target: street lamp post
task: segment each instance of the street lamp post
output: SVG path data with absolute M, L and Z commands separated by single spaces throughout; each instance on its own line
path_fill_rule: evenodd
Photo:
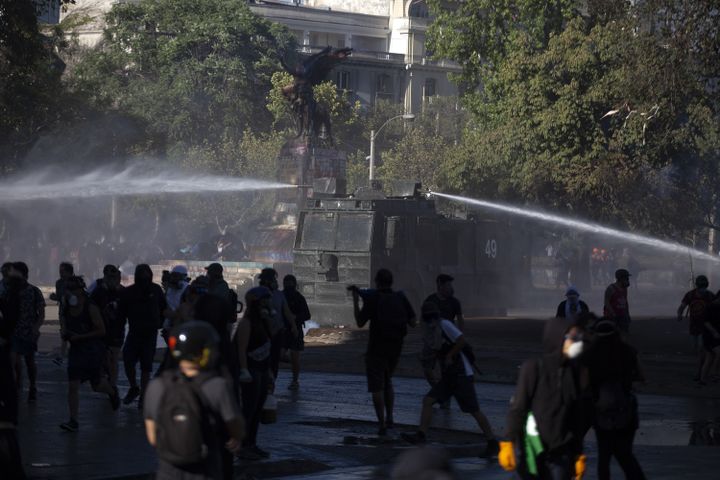
M 401 118 L 405 120 L 414 120 L 415 115 L 411 113 L 407 114 L 398 115 L 387 120 L 377 131 L 371 129 L 370 142 L 369 171 L 369 179 L 370 181 L 374 180 L 375 156 L 375 141 L 376 137 L 385 126 L 391 121 L 396 119 Z

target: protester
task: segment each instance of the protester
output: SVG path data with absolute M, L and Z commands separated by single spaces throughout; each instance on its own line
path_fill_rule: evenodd
M 168 310 L 168 314 L 163 323 L 163 337 L 166 338 L 170 331 L 178 314 L 178 310 L 182 300 L 183 295 L 188 285 L 188 271 L 186 266 L 182 265 L 176 265 L 171 270 L 167 278 L 167 283 L 164 287 L 165 291 L 165 296 Z
M 630 285 L 630 278 L 631 274 L 625 269 L 618 269 L 615 273 L 616 282 L 608 286 L 604 295 L 604 317 L 615 322 L 621 332 L 626 334 L 628 333 L 631 320 L 629 310 L 627 291 Z
M 566 299 L 559 304 L 555 316 L 558 318 L 565 318 L 569 325 L 576 324 L 581 316 L 589 313 L 588 305 L 583 301 L 579 299 L 580 295 L 579 291 L 576 287 L 570 286 L 566 291 Z
M 272 308 L 271 312 L 273 319 L 271 326 L 271 341 L 272 347 L 270 364 L 273 377 L 273 386 L 271 391 L 274 391 L 275 383 L 278 377 L 279 365 L 282 350 L 287 334 L 298 337 L 298 331 L 294 315 L 290 310 L 285 296 L 279 289 L 277 272 L 271 268 L 265 268 L 261 271 L 259 279 L 260 286 L 264 286 L 271 291 L 272 299 Z
M 124 289 L 121 283 L 121 274 L 118 267 L 110 264 L 103 267 L 103 278 L 94 281 L 95 287 L 90 294 L 90 298 L 100 310 L 105 326 L 105 333 L 104 342 L 106 346 L 105 366 L 111 385 L 117 386 L 120 354 L 125 338 L 125 319 L 120 315 L 118 307 L 120 298 Z
M 691 337 L 694 350 L 702 352 L 702 335 L 704 324 L 708 314 L 708 308 L 715 298 L 711 291 L 708 290 L 709 284 L 708 278 L 704 275 L 698 275 L 695 280 L 695 288 L 689 291 L 684 295 L 680 305 L 677 310 L 677 320 L 682 321 L 685 315 L 688 320 L 689 333 Z
M 4 477 L 22 480 L 26 478 L 23 466 L 17 433 L 18 415 L 18 401 L 11 355 L 11 342 L 13 334 L 20 312 L 20 285 L 9 276 L 11 268 L 9 264 L 4 264 L 2 268 L 2 284 L 0 294 L 0 471 Z
M 229 383 L 217 374 L 218 338 L 213 328 L 204 322 L 189 321 L 172 330 L 168 338 L 168 343 L 171 355 L 178 364 L 178 368 L 168 369 L 150 383 L 147 389 L 144 402 L 145 430 L 148 441 L 155 449 L 159 459 L 159 464 L 155 479 L 160 480 L 189 479 L 233 479 L 232 456 L 227 449 L 236 450 L 244 435 L 243 419 Z
M 368 344 L 365 359 L 368 390 L 371 395 L 379 426 L 378 434 L 384 437 L 387 433 L 387 429 L 394 427 L 394 391 L 392 381 L 392 376 L 399 360 L 408 325 L 412 327 L 416 326 L 416 317 L 411 305 L 403 293 L 392 290 L 393 278 L 392 273 L 386 269 L 379 269 L 375 277 L 376 290 L 364 291 L 352 286 L 348 288 L 352 291 L 354 315 L 357 326 L 361 328 L 370 322 Z M 359 303 L 361 296 L 363 300 L 362 309 Z
M 616 458 L 627 479 L 642 480 L 646 477 L 632 451 L 633 440 L 639 424 L 638 417 L 637 399 L 632 391 L 632 382 L 643 380 L 635 349 L 622 340 L 613 321 L 601 320 L 594 327 L 594 341 L 583 360 L 589 371 L 594 408 L 593 423 L 597 439 L 598 451 L 598 480 L 610 480 L 610 463 L 612 455 Z
M 67 307 L 62 301 L 65 296 L 65 281 L 70 277 L 74 275 L 74 269 L 72 264 L 68 262 L 61 262 L 58 269 L 60 278 L 55 281 L 55 291 L 50 295 L 49 299 L 58 303 L 58 318 L 60 326 L 60 345 L 59 354 L 52 362 L 59 366 L 62 366 L 63 360 L 67 353 L 67 342 L 62 339 L 62 332 L 64 324 L 64 312 Z
M 424 301 L 435 303 L 439 309 L 441 318 L 445 319 L 453 323 L 462 331 L 464 331 L 464 318 L 460 301 L 454 295 L 454 290 L 453 286 L 454 278 L 449 275 L 440 273 L 436 278 L 436 292 L 428 296 Z
M 233 343 L 237 349 L 240 372 L 239 381 L 241 385 L 242 407 L 247 429 L 247 435 L 243 442 L 243 449 L 237 454 L 241 458 L 247 460 L 256 460 L 269 457 L 269 453 L 257 447 L 257 437 L 262 409 L 268 394 L 269 387 L 271 383 L 271 329 L 273 320 L 271 312 L 272 306 L 272 292 L 266 287 L 261 286 L 250 289 L 245 295 L 246 309 L 242 318 L 239 322 L 233 339 Z
M 4 262 L 0 268 L 0 299 L 4 295 L 7 289 L 8 280 L 10 271 L 12 267 L 12 262 Z
M 28 282 L 28 266 L 23 262 L 13 262 L 8 276 L 16 277 L 18 283 L 20 307 L 19 315 L 11 342 L 11 348 L 15 371 L 17 391 L 22 392 L 22 382 L 23 360 L 27 368 L 29 384 L 29 390 L 27 399 L 28 403 L 34 403 L 37 398 L 37 389 L 36 385 L 37 369 L 35 354 L 37 350 L 40 329 L 45 317 L 45 302 L 42 292 L 35 286 Z
M 123 322 L 127 319 L 128 327 L 128 332 L 123 349 L 123 360 L 125 372 L 131 386 L 122 402 L 127 405 L 133 402 L 136 398 L 141 397 L 138 406 L 142 408 L 142 396 L 151 377 L 153 361 L 155 355 L 158 331 L 162 325 L 167 306 L 164 293 L 161 287 L 153 282 L 153 273 L 148 264 L 138 264 L 135 269 L 135 280 L 134 284 L 124 289 L 118 303 L 118 311 Z M 141 382 L 139 388 L 137 383 L 136 366 L 139 362 L 141 370 Z
M 286 333 L 286 342 L 285 347 L 290 351 L 290 355 L 292 374 L 292 380 L 288 388 L 290 390 L 299 390 L 300 352 L 304 350 L 304 333 L 305 322 L 311 319 L 311 314 L 306 299 L 297 289 L 297 280 L 294 275 L 286 275 L 283 279 L 283 292 L 288 306 L 294 318 L 297 333 L 294 336 L 291 331 Z
M 522 365 L 507 419 L 507 441 L 500 442 L 499 462 L 504 469 L 511 471 L 516 469 L 521 478 L 559 479 L 568 480 L 584 473 L 583 438 L 589 426 L 589 413 L 586 407 L 589 384 L 587 373 L 578 360 L 583 348 L 583 331 L 575 326 L 569 326 L 563 318 L 553 318 L 545 324 L 543 340 L 544 353 L 541 358 L 529 360 Z
M 219 263 L 212 263 L 205 268 L 209 282 L 208 289 L 208 293 L 224 298 L 229 298 L 230 292 L 229 286 L 223 277 L 223 266 Z
M 704 321 L 702 335 L 703 349 L 702 364 L 698 381 L 698 385 L 702 387 L 707 385 L 711 373 L 717 374 L 720 367 L 720 291 L 716 298 L 708 307 L 708 312 Z
M 424 323 L 434 323 L 437 334 L 433 340 L 432 344 L 425 346 L 434 351 L 441 365 L 441 378 L 424 397 L 422 404 L 422 409 L 418 431 L 412 434 L 402 434 L 403 438 L 413 444 L 425 443 L 432 416 L 432 408 L 435 403 L 441 403 L 454 396 L 462 411 L 471 415 L 475 420 L 489 442 L 483 456 L 488 457 L 498 454 L 499 446 L 487 417 L 480 410 L 474 385 L 474 376 L 472 362 L 464 352 L 467 345 L 464 334 L 451 322 L 441 317 L 441 313 L 436 303 L 427 301 L 422 306 L 422 319 Z
M 173 318 L 173 322 L 172 329 L 184 323 L 195 319 L 196 305 L 200 298 L 207 294 L 209 282 L 206 276 L 199 276 L 192 281 L 185 291 L 180 304 Z
M 107 393 L 113 410 L 117 410 L 121 404 L 117 388 L 109 383 L 107 379 L 102 376 L 106 350 L 103 340 L 106 334 L 104 322 L 99 309 L 89 298 L 85 289 L 85 283 L 81 277 L 73 276 L 65 280 L 66 324 L 63 334 L 64 338 L 71 344 L 68 355 L 68 404 L 70 416 L 69 421 L 59 426 L 66 431 L 75 432 L 79 429 L 78 419 L 79 407 L 79 387 L 82 382 L 89 381 L 94 392 Z

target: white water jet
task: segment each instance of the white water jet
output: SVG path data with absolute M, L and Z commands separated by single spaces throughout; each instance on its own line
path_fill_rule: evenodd
M 56 170 L 48 170 L 16 178 L 10 177 L 0 183 L 0 202 L 11 202 L 31 200 L 79 198 L 152 194 L 195 193 L 210 192 L 214 193 L 296 188 L 295 185 L 253 179 L 201 174 L 192 174 L 169 170 L 160 172 L 135 165 L 122 171 L 112 170 L 105 168 L 96 170 L 69 178 L 60 176 Z
M 606 227 L 599 224 L 583 221 L 549 213 L 492 202 L 436 192 L 430 192 L 431 195 L 459 202 L 496 210 L 533 219 L 565 226 L 577 230 L 615 238 L 625 241 L 643 245 L 669 252 L 689 255 L 694 258 L 716 262 L 720 262 L 720 258 L 678 243 L 665 241 L 655 238 Z

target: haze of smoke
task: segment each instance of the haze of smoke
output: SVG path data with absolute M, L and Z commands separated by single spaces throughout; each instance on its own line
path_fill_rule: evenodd
M 14 202 L 28 200 L 81 198 L 154 194 L 196 193 L 207 192 L 235 192 L 293 188 L 295 185 L 253 179 L 186 173 L 170 169 L 163 171 L 153 170 L 148 172 L 148 167 L 137 164 L 120 171 L 115 171 L 107 167 L 73 176 L 60 176 L 58 170 L 49 168 L 39 172 L 16 177 L 9 177 L 0 184 L 0 202 Z
M 565 226 L 578 231 L 582 231 L 619 239 L 628 242 L 643 245 L 667 252 L 689 255 L 696 259 L 700 259 L 715 262 L 720 262 L 720 258 L 698 250 L 677 243 L 664 241 L 656 238 L 632 233 L 607 227 L 594 223 L 582 221 L 554 214 L 550 214 L 534 210 L 482 200 L 430 191 L 432 195 L 463 203 L 496 210 L 533 219 Z

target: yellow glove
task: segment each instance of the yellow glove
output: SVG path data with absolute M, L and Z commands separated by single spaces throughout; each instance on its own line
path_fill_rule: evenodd
M 498 461 L 502 468 L 507 471 L 510 472 L 515 470 L 517 465 L 516 461 L 515 454 L 512 442 L 508 441 L 499 441 L 500 449 L 498 456 Z
M 586 464 L 587 458 L 585 454 L 580 454 L 577 458 L 575 464 L 575 480 L 582 480 L 586 470 Z

